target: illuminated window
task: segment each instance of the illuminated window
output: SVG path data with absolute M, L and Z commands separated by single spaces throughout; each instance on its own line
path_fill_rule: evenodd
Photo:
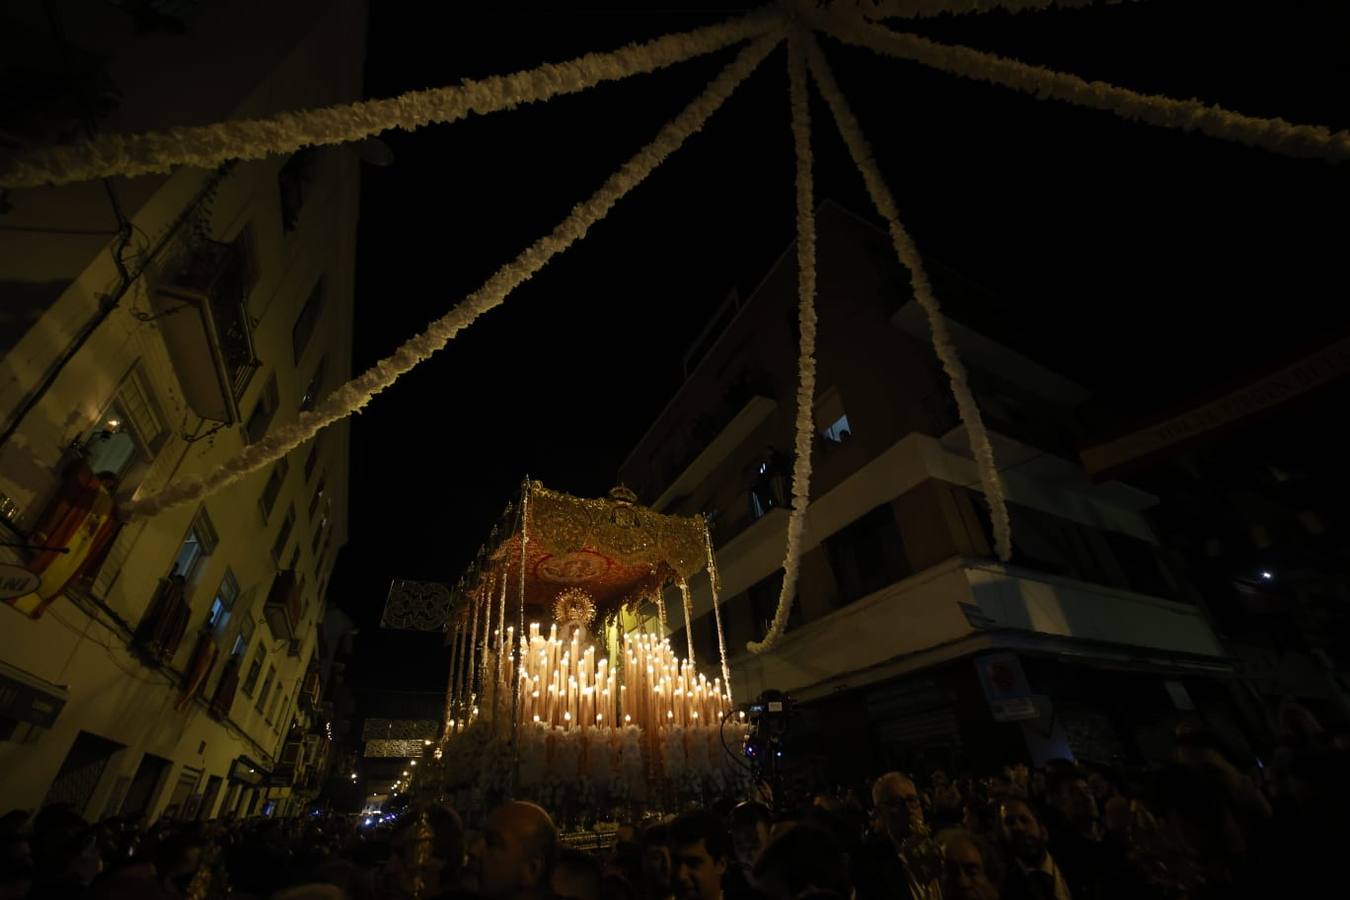
M 214 551 L 217 543 L 216 534 L 204 507 L 199 509 L 191 524 L 176 556 L 170 574 L 177 573 L 182 575 L 189 582 L 195 573 L 199 564 Z
M 169 438 L 169 433 L 144 373 L 138 366 L 131 370 L 82 443 L 82 451 L 91 470 L 97 474 L 109 474 L 120 479 L 135 463 L 151 461 Z
M 227 568 L 213 600 L 207 622 L 208 626 L 218 632 L 223 631 L 227 624 L 233 608 L 239 594 L 239 587 L 233 572 Z

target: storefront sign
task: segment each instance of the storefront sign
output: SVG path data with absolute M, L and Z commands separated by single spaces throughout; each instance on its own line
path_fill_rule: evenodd
M 1018 721 L 1038 718 L 1040 714 L 1019 661 L 1014 653 L 1001 653 L 978 658 L 975 663 L 994 721 L 1005 722 Z
M 37 590 L 41 581 L 40 576 L 16 565 L 5 563 L 0 563 L 0 601 L 11 600 L 25 595 Z
M 0 670 L 0 716 L 50 729 L 66 703 L 65 698 Z

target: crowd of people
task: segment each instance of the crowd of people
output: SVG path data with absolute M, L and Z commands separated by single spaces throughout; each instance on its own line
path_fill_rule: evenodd
M 479 897 L 494 900 L 808 900 L 895 898 L 959 900 L 1194 900 L 1341 895 L 1345 890 L 1336 860 L 1350 835 L 1350 776 L 1346 748 L 1307 730 L 1286 741 L 1266 770 L 1243 771 L 1206 732 L 1182 733 L 1169 766 L 1127 776 L 1107 768 L 1057 761 L 1034 771 L 1018 764 L 983 777 L 889 771 L 860 789 L 817 790 L 773 804 L 728 798 L 714 806 L 618 827 L 599 849 L 581 850 L 561 838 L 547 810 L 526 802 L 507 802 L 490 811 L 457 811 L 435 804 L 411 809 L 388 824 L 335 815 L 225 822 L 161 822 L 145 830 L 118 819 L 91 825 L 66 806 L 48 806 L 32 817 L 19 810 L 0 819 L 0 899 L 276 898 L 280 900 Z

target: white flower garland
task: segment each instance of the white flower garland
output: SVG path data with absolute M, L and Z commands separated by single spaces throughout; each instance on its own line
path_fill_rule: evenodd
M 1109 112 L 1127 120 L 1188 131 L 1195 130 L 1214 138 L 1245 144 L 1294 157 L 1350 160 L 1350 131 L 1333 131 L 1323 126 L 1293 124 L 1283 120 L 1249 116 L 1195 100 L 1181 100 L 1159 95 L 1147 95 L 1101 81 L 1088 82 L 1080 77 L 961 46 L 943 44 L 918 36 L 835 16 L 812 16 L 813 24 L 842 41 L 900 59 L 918 62 L 943 72 L 1031 94 L 1040 99 L 1054 99 Z
M 925 272 L 917 246 L 899 221 L 896 203 L 877 166 L 871 148 L 812 35 L 807 35 L 808 55 L 813 76 L 826 100 L 852 158 L 859 170 L 878 213 L 886 220 L 893 245 L 901 262 L 909 270 L 914 297 L 927 316 L 935 352 L 948 376 L 961 420 L 965 426 L 991 515 L 996 555 L 1005 562 L 1011 558 L 1011 530 L 1003 485 L 996 466 L 990 440 L 957 350 Z
M 806 64 L 802 42 L 808 35 L 799 27 L 789 35 L 788 67 L 790 86 L 791 125 L 794 139 L 796 166 L 797 258 L 798 263 L 800 344 L 791 510 L 787 526 L 787 538 L 783 566 L 784 571 L 776 612 L 763 640 L 747 642 L 747 650 L 760 655 L 773 648 L 782 637 L 796 592 L 805 517 L 810 500 L 811 456 L 814 432 L 815 343 L 817 320 L 814 303 L 816 285 L 812 161 L 809 108 L 806 84 Z
M 868 19 L 877 20 L 892 18 L 923 18 L 946 14 L 955 15 L 987 12 L 997 10 L 1013 13 L 1044 10 L 1052 8 L 1079 8 L 1092 5 L 1099 0 L 853 0 L 859 14 Z M 1107 0 L 1108 3 L 1121 0 Z
M 168 172 L 181 165 L 212 169 L 231 159 L 258 159 L 277 154 L 288 154 L 304 146 L 334 144 L 359 140 L 395 128 L 411 130 L 433 123 L 445 123 L 582 91 L 595 85 L 661 69 L 764 34 L 774 27 L 776 16 L 763 12 L 684 33 L 667 35 L 642 44 L 630 44 L 612 52 L 592 53 L 563 63 L 547 64 L 522 72 L 381 99 L 280 114 L 261 119 L 232 121 L 136 134 L 104 134 L 69 145 L 42 148 L 0 164 L 0 187 L 21 188 L 63 184 L 114 176 L 133 176 Z
M 591 197 L 579 205 L 548 235 L 540 239 L 489 278 L 484 285 L 389 356 L 327 396 L 312 410 L 301 414 L 296 422 L 282 425 L 203 477 L 187 477 L 147 497 L 133 499 L 124 508 L 129 517 L 152 516 L 172 506 L 192 502 L 232 485 L 253 472 L 276 461 L 314 437 L 322 428 L 358 412 L 378 393 L 388 388 L 404 373 L 432 355 L 485 312 L 501 304 L 512 290 L 539 271 L 551 258 L 583 237 L 589 228 L 605 216 L 615 203 L 636 187 L 703 125 L 781 40 L 781 31 L 752 41 L 708 86 L 702 94 L 660 130 L 656 138 L 620 167 Z

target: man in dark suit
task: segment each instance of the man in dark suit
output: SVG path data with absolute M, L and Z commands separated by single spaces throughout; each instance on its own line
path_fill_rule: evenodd
M 1026 801 L 1020 798 L 1005 797 L 1000 806 L 1000 833 L 1011 859 L 1002 896 L 1004 900 L 1074 900 L 1068 882 L 1049 849 L 1049 834 L 1037 814 Z
M 914 782 L 902 773 L 892 772 L 880 777 L 873 787 L 873 800 L 881 830 L 872 835 L 855 861 L 854 883 L 856 900 L 907 898 L 914 900 L 936 900 L 940 897 L 941 855 L 934 842 L 929 838 L 922 805 Z

